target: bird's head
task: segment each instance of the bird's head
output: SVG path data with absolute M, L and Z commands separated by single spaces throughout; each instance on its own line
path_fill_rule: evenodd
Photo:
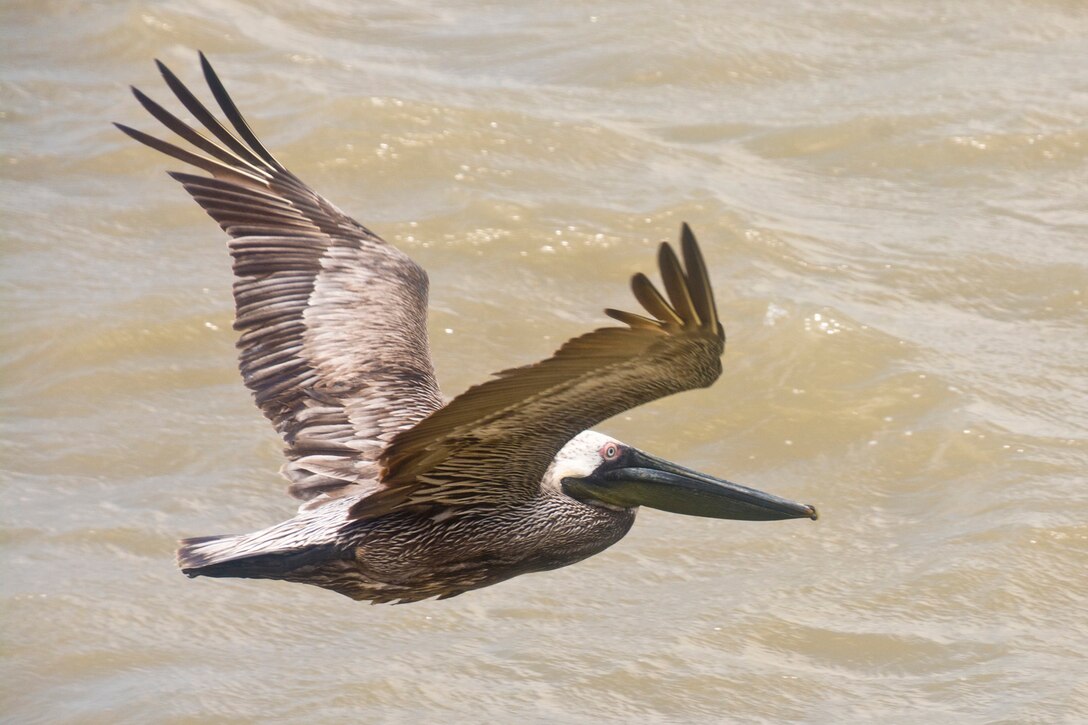
M 644 506 L 682 514 L 717 518 L 751 520 L 775 520 L 793 518 L 818 518 L 815 508 L 695 471 L 649 455 L 595 431 L 585 431 L 568 442 L 557 455 L 545 479 L 565 494 L 587 505 L 616 509 L 631 509 Z

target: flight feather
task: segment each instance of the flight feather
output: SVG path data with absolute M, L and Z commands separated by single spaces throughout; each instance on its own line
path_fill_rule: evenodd
M 321 494 L 341 495 L 370 490 L 379 474 L 379 455 L 397 432 L 407 429 L 441 406 L 442 401 L 430 360 L 426 330 L 427 276 L 413 261 L 320 196 L 277 161 L 251 130 L 205 57 L 200 55 L 205 80 L 228 123 L 223 123 L 162 63 L 157 64 L 169 88 L 203 130 L 193 128 L 136 88 L 133 94 L 149 113 L 193 148 L 186 148 L 119 124 L 120 129 L 140 142 L 209 174 L 170 173 L 230 236 L 241 374 L 257 403 L 285 441 L 288 461 L 284 468 L 292 494 L 307 501 Z

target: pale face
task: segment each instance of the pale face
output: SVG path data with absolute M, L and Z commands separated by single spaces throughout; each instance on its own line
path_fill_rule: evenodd
M 542 485 L 545 489 L 560 491 L 562 478 L 587 478 L 603 464 L 619 456 L 627 446 L 612 438 L 592 430 L 587 430 L 574 437 L 562 448 L 545 474 Z

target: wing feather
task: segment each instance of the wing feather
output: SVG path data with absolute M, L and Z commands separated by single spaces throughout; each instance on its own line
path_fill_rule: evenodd
M 668 296 L 682 319 L 699 321 L 699 316 L 692 299 L 692 295 L 689 291 L 687 279 L 676 255 L 671 246 L 663 243 L 659 249 L 658 260 L 663 282 Z
M 679 326 L 683 324 L 682 319 L 651 282 L 643 273 L 636 273 L 631 279 L 631 288 L 636 298 L 649 313 L 667 325 Z
M 378 457 L 388 441 L 442 406 L 430 359 L 426 331 L 427 278 L 420 266 L 324 199 L 280 164 L 257 138 L 203 54 L 199 54 L 204 78 L 227 121 L 222 123 L 164 64 L 156 62 L 168 87 L 201 128 L 194 128 L 135 88 L 134 97 L 155 118 L 195 151 L 120 124 L 120 129 L 139 142 L 210 174 L 170 173 L 230 236 L 241 374 L 256 401 L 286 442 L 284 474 L 291 480 L 290 493 L 306 500 L 321 494 L 346 494 L 379 477 Z
M 696 239 L 692 231 L 687 223 L 683 223 L 681 231 L 681 245 L 685 266 L 688 271 L 687 281 L 691 296 L 700 317 L 707 325 L 709 329 L 718 329 L 724 336 L 718 317 L 712 288 L 706 266 Z
M 635 296 L 652 317 L 609 309 L 608 314 L 629 326 L 602 328 L 567 341 L 549 360 L 501 372 L 492 379 L 470 389 L 410 429 L 398 433 L 382 456 L 384 473 L 380 489 L 355 504 L 350 512 L 357 518 L 373 518 L 395 510 L 487 505 L 527 499 L 537 494 L 542 476 L 562 446 L 575 435 L 618 413 L 666 395 L 712 384 L 720 375 L 725 338 L 716 315 L 703 259 L 693 238 L 684 244 L 685 271 L 667 244 L 659 254 L 668 300 L 640 273 L 631 280 Z

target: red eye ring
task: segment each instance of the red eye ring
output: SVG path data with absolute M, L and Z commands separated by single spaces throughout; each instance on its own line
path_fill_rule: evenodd
M 613 442 L 610 442 L 605 444 L 600 448 L 599 453 L 602 458 L 607 461 L 612 461 L 617 459 L 621 453 L 621 447 L 617 444 Z

